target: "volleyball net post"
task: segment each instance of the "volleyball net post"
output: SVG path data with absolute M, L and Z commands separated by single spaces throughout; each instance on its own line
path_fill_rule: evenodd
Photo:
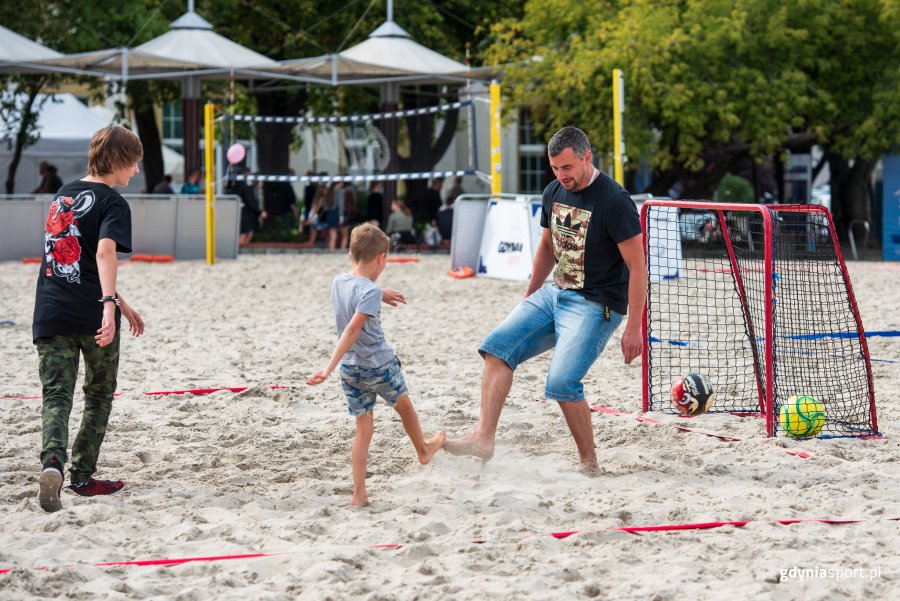
M 623 116 L 625 103 L 624 92 L 624 79 L 622 69 L 614 69 L 612 78 L 613 80 L 613 114 L 614 136 L 614 178 L 619 184 L 624 186 L 624 168 L 625 146 L 623 135 Z
M 491 194 L 498 194 L 502 193 L 502 159 L 501 144 L 502 134 L 501 111 L 501 85 L 496 81 L 492 81 L 489 88 L 490 106 L 490 174 Z
M 204 107 L 205 170 L 205 180 L 206 250 L 206 260 L 208 265 L 213 265 L 215 261 L 215 213 L 214 209 L 215 191 L 214 131 L 215 127 L 215 109 L 213 103 L 207 102 Z

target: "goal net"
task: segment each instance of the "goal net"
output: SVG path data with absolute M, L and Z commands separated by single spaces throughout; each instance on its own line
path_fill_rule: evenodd
M 248 167 L 252 173 L 244 175 L 238 166 L 229 166 L 231 176 L 239 180 L 270 182 L 298 181 L 320 183 L 340 182 L 361 183 L 475 175 L 478 162 L 476 138 L 478 134 L 473 101 L 465 100 L 433 106 L 369 114 L 319 116 L 268 116 L 241 114 L 225 115 L 223 129 L 226 145 L 239 142 L 247 146 Z
M 692 371 L 707 375 L 717 394 L 711 411 L 765 416 L 768 436 L 784 435 L 779 423 L 779 410 L 794 394 L 814 397 L 824 408 L 824 422 L 817 437 L 860 437 L 878 435 L 871 367 L 863 326 L 829 212 L 818 205 L 748 205 L 652 200 L 644 202 L 641 213 L 649 281 L 644 320 L 643 409 L 676 413 L 670 390 L 675 377 Z

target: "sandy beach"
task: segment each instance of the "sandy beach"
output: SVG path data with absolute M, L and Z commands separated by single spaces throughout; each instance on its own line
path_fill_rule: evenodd
M 0 474 L 0 572 L 0 598 L 217 599 L 445 599 L 890 599 L 900 588 L 900 337 L 870 337 L 880 440 L 767 440 L 762 420 L 710 414 L 690 420 L 689 426 L 741 439 L 734 442 L 677 430 L 673 416 L 649 414 L 663 424 L 640 423 L 640 364 L 624 365 L 618 341 L 621 328 L 585 379 L 588 401 L 629 415 L 593 414 L 600 475 L 592 478 L 578 471 L 577 453 L 557 404 L 541 399 L 549 356 L 538 358 L 520 368 L 501 418 L 495 458 L 487 463 L 442 453 L 421 467 L 394 411 L 377 406 L 367 485 L 372 508 L 350 508 L 350 447 L 354 432 L 337 376 L 313 389 L 304 381 L 326 363 L 336 340 L 329 299 L 332 277 L 349 266 L 346 254 L 326 254 L 243 255 L 233 262 L 122 263 L 117 287 L 146 320 L 146 336 L 123 338 L 118 390 L 97 476 L 125 480 L 126 490 L 113 497 L 86 499 L 63 491 L 63 511 L 48 515 L 37 505 L 41 399 L 40 384 L 30 331 L 38 266 L 0 262 L 0 319 L 14 322 L 0 328 Z M 400 358 L 425 434 L 466 435 L 477 421 L 482 361 L 476 345 L 521 300 L 525 282 L 450 278 L 448 255 L 427 255 L 417 263 L 390 264 L 378 284 L 404 292 L 408 305 L 383 308 L 383 329 Z M 879 263 L 848 264 L 866 331 L 900 331 L 900 265 Z M 620 528 L 736 521 L 749 523 L 706 529 L 630 532 Z M 208 395 L 146 395 L 153 391 L 248 386 L 244 392 L 219 391 Z M 224 558 L 171 565 L 97 565 L 174 558 Z M 77 389 L 69 444 L 80 422 L 82 397 Z M 860 520 L 854 523 L 777 523 L 794 520 Z M 810 453 L 806 459 L 786 452 L 785 447 Z

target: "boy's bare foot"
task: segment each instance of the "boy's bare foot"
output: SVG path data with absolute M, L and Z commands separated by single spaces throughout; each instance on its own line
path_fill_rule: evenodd
M 366 495 L 353 495 L 349 504 L 351 506 L 362 507 L 366 507 L 371 505 Z
M 486 461 L 492 459 L 494 452 L 494 445 L 493 440 L 485 440 L 475 434 L 457 439 L 447 439 L 445 446 L 445 450 L 454 455 L 474 456 Z
M 439 435 L 431 439 L 425 441 L 424 452 L 419 454 L 419 462 L 424 465 L 429 463 L 436 452 L 442 448 L 443 448 L 446 442 L 446 434 L 443 430 Z

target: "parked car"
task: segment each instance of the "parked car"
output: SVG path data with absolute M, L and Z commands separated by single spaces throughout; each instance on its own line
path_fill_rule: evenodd
M 688 241 L 706 243 L 710 242 L 715 236 L 718 230 L 718 220 L 715 213 L 711 211 L 705 211 L 701 212 L 693 211 L 681 211 L 678 218 L 679 230 L 682 241 Z

